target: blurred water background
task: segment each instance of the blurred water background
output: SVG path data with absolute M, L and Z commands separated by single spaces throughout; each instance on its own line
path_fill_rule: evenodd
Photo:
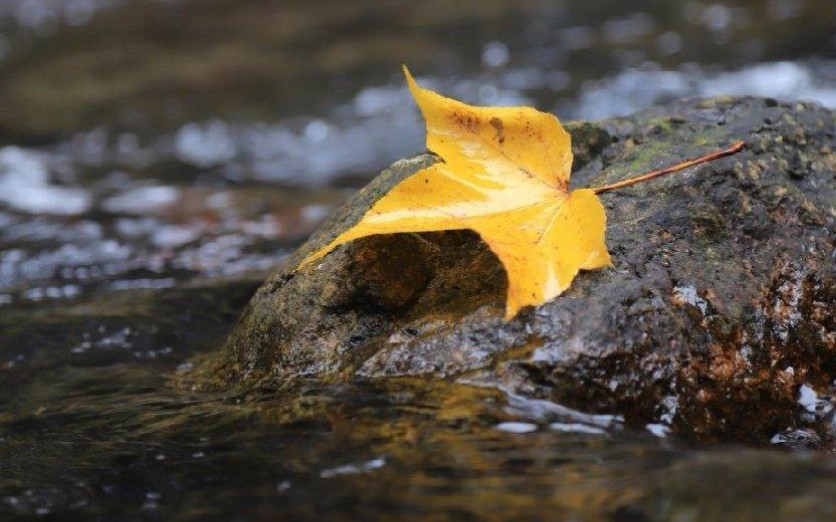
M 486 105 L 533 105 L 567 120 L 607 118 L 681 97 L 748 94 L 790 101 L 804 99 L 836 108 L 836 9 L 832 0 L 668 0 L 506 1 L 282 0 L 0 0 L 0 516 L 91 520 L 202 519 L 251 520 L 287 515 L 338 518 L 406 515 L 444 520 L 552 513 L 581 520 L 773 520 L 776 514 L 832 521 L 836 469 L 834 461 L 797 454 L 700 452 L 666 441 L 664 426 L 651 426 L 647 434 L 620 434 L 617 421 L 543 413 L 543 405 L 508 405 L 488 392 L 463 391 L 455 385 L 398 384 L 374 390 L 312 386 L 279 394 L 185 398 L 164 384 L 195 353 L 216 347 L 261 278 L 312 231 L 328 213 L 393 160 L 423 151 L 423 127 L 399 72 L 405 61 L 422 84 L 466 101 Z M 475 495 L 480 501 L 465 509 L 460 502 Z M 776 436 L 781 445 L 804 436 Z
M 391 162 L 423 150 L 423 128 L 400 75 L 399 64 L 406 61 L 425 85 L 470 102 L 488 105 L 528 104 L 557 113 L 562 119 L 599 119 L 623 114 L 677 97 L 742 94 L 809 100 L 836 107 L 836 43 L 833 2 L 826 0 L 784 0 L 717 2 L 654 0 L 641 1 L 521 2 L 247 1 L 0 0 L 0 303 L 69 297 L 100 287 L 160 286 L 190 274 L 212 275 L 268 268 L 346 196 Z

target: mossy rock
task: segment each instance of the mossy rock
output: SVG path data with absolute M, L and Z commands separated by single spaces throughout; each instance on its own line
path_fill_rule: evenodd
M 679 434 L 704 439 L 761 440 L 798 422 L 801 411 L 796 399 L 802 383 L 823 390 L 836 379 L 836 280 L 832 255 L 834 240 L 834 113 L 812 103 L 788 105 L 754 97 L 682 101 L 604 122 L 570 124 L 577 159 L 573 186 L 599 185 L 696 156 L 743 138 L 748 144 L 743 152 L 672 176 L 601 196 L 608 213 L 607 241 L 615 265 L 611 269 L 581 273 L 569 291 L 543 306 L 526 309 L 510 322 L 502 320 L 507 277 L 498 261 L 477 235 L 467 231 L 370 237 L 338 248 L 318 263 L 296 270 L 299 260 L 356 222 L 368 207 L 399 181 L 437 160 L 429 154 L 395 163 L 341 209 L 257 291 L 226 344 L 190 376 L 198 386 L 234 387 L 311 376 L 324 379 L 377 379 L 406 375 L 448 378 L 558 402 L 587 411 L 623 414 L 632 425 L 663 421 Z

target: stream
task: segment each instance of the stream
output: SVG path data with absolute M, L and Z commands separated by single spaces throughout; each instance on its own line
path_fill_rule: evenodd
M 384 382 L 292 382 L 275 389 L 218 392 L 192 391 L 182 378 L 200 356 L 220 346 L 259 283 L 343 201 L 394 160 L 424 151 L 423 126 L 399 73 L 404 61 L 423 85 L 474 104 L 530 105 L 556 113 L 562 120 L 609 118 L 685 96 L 752 95 L 836 105 L 836 11 L 831 0 L 633 0 L 462 2 L 157 0 L 0 0 L 0 520 L 408 520 L 747 521 L 836 519 L 836 457 L 831 450 L 810 451 L 815 434 L 790 428 L 759 445 L 697 444 L 671 437 L 663 424 L 640 431 L 623 427 L 618 415 L 593 415 L 451 380 L 394 379 Z M 828 400 L 802 393 L 798 399 L 813 415 L 833 410 Z

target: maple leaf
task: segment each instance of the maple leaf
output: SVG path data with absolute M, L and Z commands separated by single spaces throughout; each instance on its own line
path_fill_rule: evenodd
M 527 107 L 474 107 L 421 88 L 404 65 L 403 69 L 410 90 L 425 119 L 427 127 L 427 147 L 442 160 L 403 180 L 372 205 L 359 222 L 304 259 L 297 269 L 320 259 L 341 244 L 370 235 L 467 229 L 474 230 L 496 255 L 506 270 L 508 282 L 505 318 L 510 320 L 525 306 L 542 304 L 568 289 L 579 270 L 595 270 L 612 264 L 605 244 L 606 214 L 597 194 L 625 187 L 740 151 L 744 142 L 738 142 L 727 149 L 595 189 L 569 190 L 572 157 L 570 137 L 555 116 Z
M 300 267 L 319 259 L 341 244 L 370 235 L 467 229 L 475 231 L 496 255 L 506 270 L 508 280 L 506 318 L 511 319 L 524 306 L 542 304 L 566 290 L 580 269 L 597 269 L 611 264 L 605 243 L 606 214 L 598 198 L 591 189 L 568 190 L 572 159 L 570 137 L 555 116 L 526 107 L 504 108 L 473 107 L 419 87 L 405 66 L 406 81 L 427 123 L 427 147 L 443 160 L 402 181 L 371 206 L 358 223 L 303 260 Z

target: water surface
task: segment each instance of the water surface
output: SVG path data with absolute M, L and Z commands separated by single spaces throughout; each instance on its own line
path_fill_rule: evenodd
M 562 119 L 611 117 L 682 96 L 748 94 L 836 105 L 836 42 L 833 38 L 834 7 L 828 0 L 508 2 L 247 1 L 0 0 L 0 376 L 0 517 L 4 520 L 265 520 L 285 519 L 406 520 L 833 520 L 836 516 L 836 457 L 820 448 L 822 435 L 789 427 L 758 447 L 694 446 L 668 436 L 665 424 L 627 430 L 615 415 L 593 416 L 452 381 L 396 380 L 386 382 L 288 383 L 285 388 L 223 393 L 194 392 L 183 381 L 194 357 L 218 347 L 259 282 L 355 189 L 395 159 L 422 151 L 422 126 L 399 75 L 399 62 L 406 61 L 424 85 L 477 104 L 527 104 L 556 112 Z M 835 427 L 830 400 L 803 389 L 798 398 L 810 414 Z

